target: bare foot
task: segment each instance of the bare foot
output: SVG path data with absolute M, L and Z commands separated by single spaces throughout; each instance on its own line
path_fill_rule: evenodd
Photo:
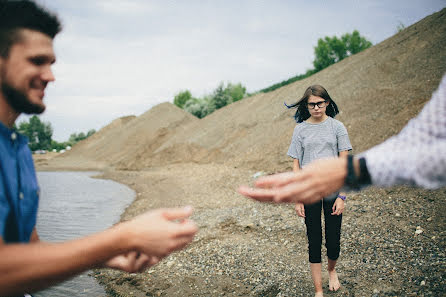
M 329 271 L 329 290 L 332 291 L 337 291 L 340 287 L 340 283 L 335 269 L 331 271 Z
M 315 295 L 315 297 L 323 297 L 323 292 L 316 292 Z

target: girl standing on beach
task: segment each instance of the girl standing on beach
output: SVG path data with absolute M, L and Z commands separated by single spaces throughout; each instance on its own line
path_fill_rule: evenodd
M 342 123 L 334 118 L 339 111 L 336 104 L 330 97 L 325 88 L 319 85 L 314 85 L 307 88 L 302 98 L 296 103 L 287 108 L 297 108 L 295 116 L 297 122 L 289 149 L 287 154 L 294 159 L 293 171 L 297 172 L 302 167 L 317 159 L 328 157 L 347 156 L 352 147 L 346 129 Z M 335 268 L 340 250 L 340 233 L 345 196 L 337 192 L 324 198 L 323 200 L 311 205 L 296 204 L 295 208 L 298 216 L 305 218 L 309 251 L 309 259 L 312 277 L 315 288 L 315 297 L 323 296 L 322 281 L 321 248 L 322 242 L 321 209 L 324 209 L 325 229 L 325 245 L 327 250 L 329 282 L 329 291 L 336 291 L 341 287 Z

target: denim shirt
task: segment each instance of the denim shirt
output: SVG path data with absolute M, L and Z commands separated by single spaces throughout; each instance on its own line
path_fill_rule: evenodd
M 28 146 L 28 139 L 0 123 L 0 235 L 5 243 L 22 243 L 29 242 L 32 232 L 36 224 L 39 195 L 39 189 L 37 181 L 33 162 L 31 152 Z

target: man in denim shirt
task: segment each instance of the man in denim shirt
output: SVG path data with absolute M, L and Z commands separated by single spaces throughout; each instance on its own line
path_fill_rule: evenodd
M 147 267 L 156 263 L 171 252 L 182 248 L 191 242 L 197 230 L 196 225 L 187 219 L 193 211 L 190 207 L 174 209 L 153 210 L 128 221 L 117 225 L 105 231 L 79 239 L 57 244 L 40 242 L 35 226 L 36 222 L 39 191 L 30 150 L 27 145 L 27 139 L 12 129 L 20 113 L 39 114 L 45 110 L 44 93 L 47 84 L 55 80 L 51 68 L 56 59 L 53 49 L 53 39 L 61 28 L 59 19 L 31 1 L 21 0 L 0 0 L 0 296 L 20 295 L 42 289 L 90 268 L 107 267 L 132 272 L 142 271 Z

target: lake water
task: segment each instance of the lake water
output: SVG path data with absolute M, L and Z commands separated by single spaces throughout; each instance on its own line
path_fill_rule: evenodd
M 97 173 L 91 172 L 38 172 L 37 176 L 41 190 L 40 200 L 37 224 L 37 230 L 42 241 L 59 242 L 77 238 L 103 230 L 119 221 L 120 215 L 133 200 L 135 196 L 134 191 L 123 185 L 112 181 L 92 178 Z M 96 282 L 94 278 L 89 276 L 89 271 L 49 289 L 33 294 L 40 297 L 47 296 L 61 297 L 66 296 L 106 296 L 104 289 Z

